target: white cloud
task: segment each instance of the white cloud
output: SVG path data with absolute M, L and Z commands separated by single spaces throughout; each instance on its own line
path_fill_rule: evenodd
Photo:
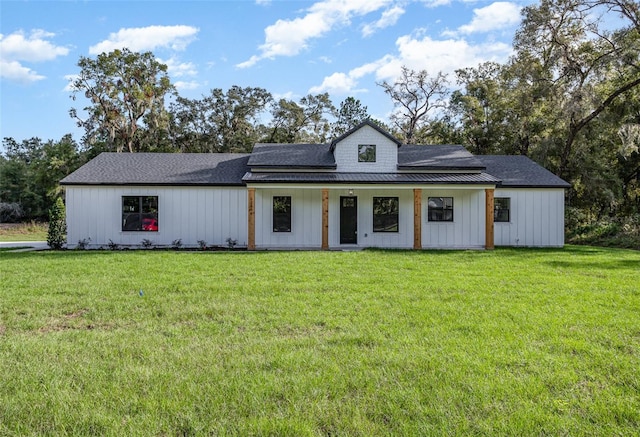
M 295 56 L 307 48 L 310 40 L 321 37 L 337 26 L 342 26 L 350 24 L 350 19 L 355 16 L 365 15 L 388 5 L 391 0 L 324 0 L 314 4 L 306 10 L 306 15 L 290 20 L 279 20 L 265 29 L 265 42 L 259 48 L 261 54 L 251 56 L 250 59 L 236 65 L 239 69 L 253 66 L 262 59 L 272 59 L 278 56 Z
M 356 83 L 355 79 L 344 73 L 333 73 L 332 75 L 325 77 L 321 85 L 310 88 L 309 93 L 316 94 L 327 91 L 333 94 L 345 94 L 350 92 L 354 87 Z
M 117 49 L 127 48 L 134 52 L 147 51 L 151 51 L 158 48 L 167 48 L 180 51 L 185 49 L 187 45 L 195 39 L 195 35 L 199 32 L 199 28 L 183 25 L 176 25 L 174 26 L 151 26 L 140 28 L 124 28 L 115 33 L 111 33 L 108 39 L 90 47 L 88 53 L 96 55 L 102 53 L 107 53 Z
M 16 61 L 10 61 L 0 60 L 0 77 L 16 82 L 27 84 L 33 82 L 45 79 L 45 76 L 40 75 L 29 68 L 22 65 Z
M 392 8 L 384 11 L 380 19 L 373 23 L 368 24 L 363 27 L 362 31 L 362 35 L 366 37 L 370 36 L 378 30 L 395 25 L 398 20 L 405 12 L 403 8 L 399 6 L 395 6 Z
M 377 60 L 357 67 L 346 73 L 336 72 L 324 78 L 321 84 L 310 89 L 311 93 L 328 92 L 335 94 L 346 94 L 367 91 L 362 89 L 357 89 L 359 81 L 363 76 L 374 75 L 376 81 L 388 80 L 392 81 L 399 76 L 402 65 L 414 70 L 427 70 L 430 75 L 434 75 L 440 72 L 451 75 L 456 69 L 475 66 L 485 61 L 505 62 L 512 53 L 512 46 L 501 42 L 492 42 L 476 44 L 472 44 L 463 39 L 453 39 L 435 40 L 428 36 L 417 38 L 410 35 L 406 35 L 396 39 L 397 54 L 388 54 Z
M 199 83 L 195 81 L 187 81 L 189 82 L 183 81 L 178 81 L 174 83 L 174 85 L 177 89 L 181 91 L 184 90 L 191 90 L 196 89 L 200 87 Z
M 289 91 L 285 93 L 273 93 L 273 97 L 274 101 L 278 101 L 282 99 L 291 100 L 300 97 L 292 92 L 293 91 Z
M 174 78 L 179 77 L 189 76 L 193 76 L 197 75 L 197 70 L 194 64 L 190 62 L 180 62 L 173 57 L 167 60 L 158 59 L 159 62 L 165 64 L 167 67 L 169 76 Z
M 26 37 L 23 31 L 18 31 L 5 36 L 0 33 L 0 77 L 13 81 L 23 83 L 29 83 L 44 79 L 44 76 L 23 65 L 24 62 L 40 62 L 53 60 L 59 56 L 67 56 L 70 50 L 69 48 L 55 45 L 48 40 L 56 35 L 39 29 L 35 29 Z
M 493 31 L 516 25 L 521 21 L 520 13 L 521 7 L 515 4 L 508 2 L 496 2 L 486 7 L 474 10 L 474 16 L 471 23 L 459 27 L 458 30 L 461 34 L 468 34 Z
M 80 76 L 77 74 L 71 74 L 63 76 L 65 77 L 63 78 L 68 81 L 67 85 L 64 87 L 63 91 L 68 92 L 72 92 L 76 91 L 75 87 L 73 85 L 74 81 Z

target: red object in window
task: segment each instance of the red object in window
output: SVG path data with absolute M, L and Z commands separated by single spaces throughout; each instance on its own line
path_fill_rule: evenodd
M 157 219 L 153 218 L 144 218 L 142 224 L 142 229 L 145 231 L 158 231 L 158 224 Z

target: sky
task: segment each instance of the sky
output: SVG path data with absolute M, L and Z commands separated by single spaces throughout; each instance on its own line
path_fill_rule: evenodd
M 512 39 L 521 19 L 520 10 L 533 0 L 500 1 L 480 0 L 334 0 L 302 1 L 287 0 L 185 1 L 57 1 L 1 0 L 0 8 L 0 138 L 11 137 L 19 141 L 33 137 L 56 141 L 69 132 L 79 142 L 83 134 L 69 115 L 70 108 L 82 109 L 88 102 L 81 94 L 73 102 L 69 82 L 79 72 L 78 59 L 125 47 L 137 52 L 152 51 L 157 59 L 167 65 L 170 78 L 181 96 L 194 99 L 207 95 L 215 88 L 226 90 L 233 86 L 266 88 L 274 97 L 298 100 L 305 95 L 328 92 L 336 108 L 348 96 L 358 98 L 372 117 L 386 121 L 393 108 L 392 102 L 377 83 L 394 81 L 403 65 L 414 70 L 426 70 L 432 75 L 443 71 L 455 86 L 453 71 L 488 61 L 505 62 L 512 53 Z

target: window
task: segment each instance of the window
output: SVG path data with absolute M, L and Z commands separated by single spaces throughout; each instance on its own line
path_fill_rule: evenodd
M 373 232 L 399 232 L 399 201 L 398 197 L 373 197 Z
M 273 196 L 273 232 L 291 232 L 291 196 Z
M 494 200 L 494 222 L 510 222 L 510 198 L 502 198 L 496 197 Z
M 428 197 L 428 221 L 439 222 L 453 222 L 453 197 Z
M 122 231 L 158 231 L 158 196 L 122 196 Z
M 376 162 L 376 145 L 358 145 L 358 162 Z

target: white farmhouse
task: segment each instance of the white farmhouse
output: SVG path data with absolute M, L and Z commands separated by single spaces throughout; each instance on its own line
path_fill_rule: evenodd
M 209 246 L 227 246 L 230 240 L 250 250 L 279 249 L 347 249 L 367 247 L 421 249 L 492 249 L 494 245 L 509 246 L 561 247 L 564 243 L 564 191 L 570 185 L 524 156 L 474 156 L 459 145 L 407 145 L 402 143 L 370 121 L 366 121 L 329 144 L 256 144 L 251 154 L 127 154 L 103 153 L 61 181 L 66 190 L 68 247 L 73 248 L 81 241 L 90 242 L 89 247 L 138 246 L 145 239 L 157 246 L 170 246 L 178 239 L 188 248 L 204 242 Z

